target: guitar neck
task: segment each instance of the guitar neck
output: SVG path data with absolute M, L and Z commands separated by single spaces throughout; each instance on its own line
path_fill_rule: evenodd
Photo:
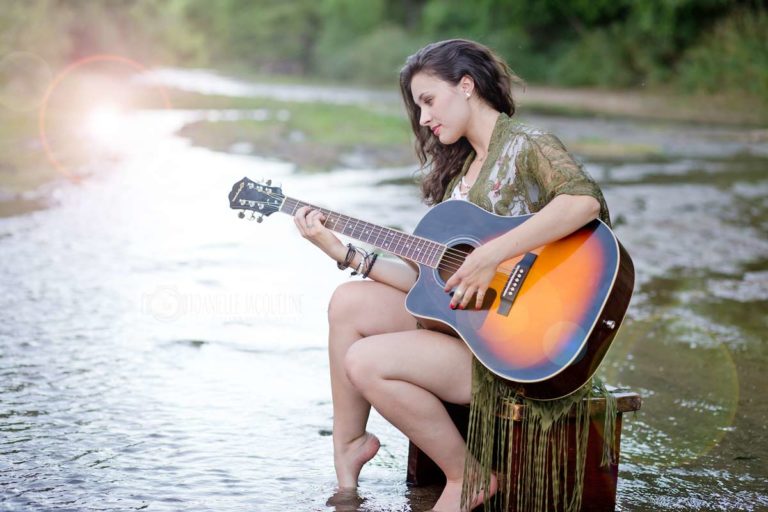
M 283 203 L 278 211 L 294 216 L 298 209 L 306 205 L 321 212 L 325 217 L 324 226 L 328 229 L 353 239 L 367 243 L 373 246 L 416 263 L 436 268 L 446 249 L 445 245 L 420 237 L 412 235 L 393 229 L 371 223 L 291 198 L 286 196 Z

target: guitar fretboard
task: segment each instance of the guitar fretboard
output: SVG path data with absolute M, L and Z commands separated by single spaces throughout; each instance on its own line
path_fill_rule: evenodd
M 323 225 L 328 229 L 357 240 L 365 242 L 373 246 L 404 258 L 433 268 L 437 267 L 446 249 L 445 245 L 423 238 L 371 223 L 291 198 L 286 197 L 279 211 L 293 216 L 300 207 L 308 206 L 323 213 L 326 219 Z

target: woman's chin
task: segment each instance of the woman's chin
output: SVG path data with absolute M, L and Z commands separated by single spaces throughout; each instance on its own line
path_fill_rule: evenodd
M 441 132 L 437 137 L 440 143 L 444 145 L 450 145 L 454 143 L 459 139 L 455 137 L 454 137 L 449 134 L 448 134 Z

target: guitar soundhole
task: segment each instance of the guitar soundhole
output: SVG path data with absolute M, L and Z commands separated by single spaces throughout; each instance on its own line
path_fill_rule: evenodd
M 476 247 L 468 244 L 458 244 L 451 247 L 451 251 L 446 252 L 439 265 L 438 272 L 442 285 L 457 271 L 467 254 L 472 252 Z M 490 287 L 486 292 L 481 309 L 486 310 L 491 308 L 497 296 L 497 291 Z M 464 257 L 457 257 L 456 252 L 464 253 Z
M 459 245 L 451 246 L 450 248 L 443 257 L 440 263 L 438 271 L 443 284 L 457 271 L 467 254 L 471 252 L 476 248 L 468 244 L 457 244 Z M 461 253 L 465 256 L 458 255 L 456 254 L 457 252 Z

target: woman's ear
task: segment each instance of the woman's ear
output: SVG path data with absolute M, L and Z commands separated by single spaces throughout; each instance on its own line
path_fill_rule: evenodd
M 462 93 L 468 98 L 472 96 L 474 92 L 474 88 L 475 84 L 473 78 L 468 75 L 464 75 L 461 79 L 459 83 L 459 87 Z

